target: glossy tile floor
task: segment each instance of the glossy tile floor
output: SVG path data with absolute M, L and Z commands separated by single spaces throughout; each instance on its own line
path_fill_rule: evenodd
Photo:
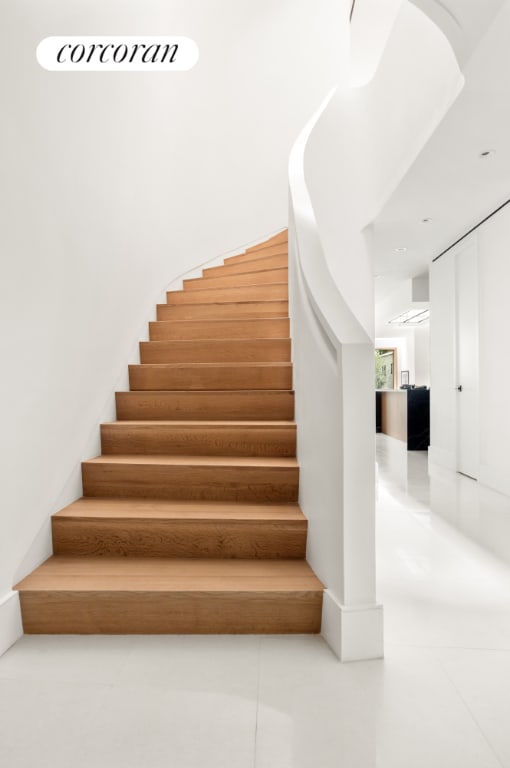
M 510 566 L 489 551 L 507 558 L 510 540 L 503 542 L 510 513 L 510 499 L 483 494 L 475 482 L 447 473 L 434 473 L 429 486 L 426 454 L 405 452 L 399 442 L 378 435 L 378 526 L 379 596 L 386 608 L 386 660 L 341 665 L 319 637 L 25 637 L 0 659 L 0 766 L 8 768 L 375 768 L 491 768 L 510 764 Z

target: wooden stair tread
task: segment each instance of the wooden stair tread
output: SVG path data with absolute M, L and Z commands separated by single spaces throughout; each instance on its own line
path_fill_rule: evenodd
M 220 428 L 222 427 L 230 429 L 234 428 L 247 429 L 269 428 L 274 429 L 282 429 L 290 427 L 296 427 L 296 423 L 293 419 L 285 420 L 220 420 L 200 420 L 196 419 L 192 420 L 158 420 L 157 422 L 150 420 L 127 420 L 108 422 L 103 423 L 113 427 L 118 426 L 119 428 L 124 427 L 173 426 L 190 429 L 200 429 L 209 427 Z
M 173 467 L 182 466 L 208 467 L 237 468 L 262 467 L 281 468 L 285 469 L 298 467 L 297 459 L 292 457 L 280 457 L 234 456 L 230 457 L 209 455 L 200 456 L 192 455 L 187 456 L 179 455 L 126 455 L 101 455 L 84 462 L 84 464 L 105 465 L 153 465 Z
M 226 324 L 234 325 L 238 322 L 237 319 L 232 319 L 212 318 L 206 321 L 199 319 L 180 320 L 170 321 L 154 321 L 163 324 L 174 324 L 178 326 L 183 325 L 181 326 L 187 325 L 191 327 L 194 325 L 198 326 L 203 325 Z M 256 324 L 261 322 L 275 320 L 273 319 L 282 320 L 289 320 L 289 316 L 288 315 L 277 318 L 247 318 L 242 322 Z M 251 303 L 249 302 L 233 302 L 234 304 L 243 303 Z M 279 302 L 264 302 L 268 304 L 277 303 Z M 163 307 L 168 305 L 158 305 Z
M 149 322 L 150 341 L 171 339 L 192 340 L 224 339 L 228 338 L 233 339 L 243 338 L 248 339 L 253 337 L 262 338 L 288 338 L 290 330 L 290 321 L 288 317 L 276 317 L 262 318 L 227 318 L 223 319 L 213 318 L 206 320 L 202 319 L 188 320 L 160 320 Z
M 219 396 L 223 395 L 227 397 L 233 394 L 239 395 L 243 397 L 255 396 L 268 397 L 274 394 L 277 395 L 282 395 L 281 390 L 265 390 L 261 392 L 260 390 L 241 390 L 237 391 L 233 390 L 221 390 L 193 392 L 188 390 L 174 391 L 170 393 L 165 390 L 153 390 L 143 393 L 144 395 L 150 395 L 148 394 L 167 396 L 165 395 L 188 395 L 194 399 L 197 397 L 205 397 L 209 395 Z M 128 395 L 137 395 L 142 393 L 132 392 L 120 392 L 117 394 Z
M 204 279 L 222 275 L 230 275 L 252 273 L 257 273 L 268 269 L 288 267 L 288 254 L 283 252 L 279 254 L 265 255 L 261 258 L 232 264 L 224 264 L 204 269 L 202 275 Z M 276 262 L 277 266 L 274 266 Z
M 275 244 L 284 242 L 284 243 L 288 242 L 288 228 L 284 228 L 277 233 L 264 240 L 253 246 L 250 246 L 247 250 L 251 248 L 257 248 L 261 246 L 270 246 Z
M 206 303 L 210 301 L 214 303 L 232 302 L 236 300 L 240 302 L 247 301 L 254 301 L 262 299 L 288 300 L 288 282 L 281 281 L 267 284 L 253 284 L 238 286 L 208 288 L 200 291 L 194 291 L 184 290 L 167 292 L 167 304 L 173 305 Z
M 240 273 L 216 275 L 187 279 L 183 281 L 183 288 L 185 291 L 190 290 L 195 290 L 199 291 L 216 287 L 235 287 L 255 285 L 270 285 L 283 282 L 288 283 L 288 266 L 277 266 L 263 270 Z
M 274 256 L 286 256 L 288 259 L 288 245 L 283 243 L 272 246 L 257 248 L 253 250 L 249 250 L 243 253 L 229 257 L 224 260 L 224 266 L 230 266 L 243 263 L 248 264 L 252 264 L 257 261 Z
M 322 592 L 323 585 L 305 560 L 192 559 L 182 558 L 94 557 L 53 556 L 14 587 L 21 592 L 55 591 L 76 592 L 167 592 L 180 593 L 184 592 L 219 593 L 232 592 L 243 593 Z
M 279 266 L 263 265 L 258 269 L 253 268 L 251 269 L 247 268 L 241 272 L 227 273 L 224 276 L 241 277 L 244 279 L 248 276 L 252 275 L 255 280 L 263 274 L 269 277 L 275 274 L 276 278 L 273 282 L 277 283 L 282 282 L 287 282 L 284 274 L 280 280 L 280 274 L 287 271 L 287 266 Z M 217 278 L 209 274 L 200 277 L 187 279 L 183 281 L 186 284 L 204 285 L 204 288 L 211 287 L 210 281 Z M 212 269 L 224 269 L 229 268 L 224 265 Z M 248 264 L 251 262 L 240 262 L 243 264 Z M 260 264 L 261 260 L 254 260 Z M 267 259 L 273 257 L 264 257 Z
M 288 316 L 288 298 L 270 299 L 259 298 L 254 300 L 214 302 L 189 304 L 157 304 L 157 320 L 198 320 L 202 321 L 228 319 L 274 319 Z
M 246 370 L 264 368 L 288 368 L 292 366 L 292 362 L 282 361 L 271 361 L 267 362 L 261 361 L 248 362 L 244 361 L 238 362 L 217 362 L 214 361 L 210 362 L 181 362 L 147 363 L 132 364 L 127 367 L 132 368 L 143 368 L 147 369 L 151 368 L 162 369 L 192 369 L 196 370 L 207 369 L 237 369 L 242 368 Z M 155 344 L 159 343 L 163 344 L 168 343 L 166 341 L 156 342 L 145 342 Z M 174 343 L 173 339 L 170 343 Z
M 261 504 L 221 501 L 174 501 L 151 499 L 133 499 L 91 498 L 83 497 L 56 513 L 53 518 L 75 520 L 96 519 L 165 520 L 183 520 L 188 521 L 199 520 L 222 521 L 290 521 L 307 523 L 298 504 Z
M 261 285 L 257 283 L 243 285 L 241 286 L 225 286 L 218 289 L 211 286 L 205 285 L 203 291 L 214 291 L 218 290 L 225 291 L 235 291 L 239 288 L 244 289 L 252 287 L 257 288 L 267 288 L 271 286 L 279 285 L 287 287 L 289 282 L 280 279 L 266 284 Z M 204 283 L 208 282 L 209 278 L 200 277 L 202 278 L 194 278 L 197 280 L 204 281 Z M 167 291 L 171 294 L 176 293 L 183 293 L 183 291 Z M 275 271 L 282 271 L 280 269 Z M 186 291 L 186 295 L 188 295 Z

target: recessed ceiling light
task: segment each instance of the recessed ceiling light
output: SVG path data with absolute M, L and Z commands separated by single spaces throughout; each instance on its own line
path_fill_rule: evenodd
M 407 248 L 405 247 L 398 247 L 393 250 L 398 253 L 402 253 L 407 251 Z
M 422 223 L 429 223 L 433 220 L 430 218 L 424 218 L 423 220 L 422 218 Z
M 486 159 L 495 155 L 496 151 L 494 150 L 486 150 L 482 152 L 481 152 L 479 156 L 482 159 Z

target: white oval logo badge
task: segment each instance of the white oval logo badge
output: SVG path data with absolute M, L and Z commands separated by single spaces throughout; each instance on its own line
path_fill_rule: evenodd
M 199 50 L 197 45 L 191 38 L 180 36 L 126 36 L 56 36 L 43 39 L 39 44 L 36 51 L 37 60 L 42 67 L 50 71 L 134 71 L 161 72 L 184 71 L 191 69 L 198 62 Z

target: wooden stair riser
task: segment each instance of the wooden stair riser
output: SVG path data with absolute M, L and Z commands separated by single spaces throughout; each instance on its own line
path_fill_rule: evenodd
M 183 287 L 185 291 L 194 290 L 199 290 L 228 287 L 259 285 L 288 282 L 288 270 L 285 268 L 280 268 L 254 272 L 250 272 L 241 274 L 227 275 L 206 278 L 204 277 L 191 279 L 183 281 Z
M 268 256 L 253 260 L 247 263 L 242 262 L 231 264 L 226 264 L 214 267 L 207 268 L 203 270 L 203 278 L 206 279 L 223 276 L 259 272 L 269 269 L 288 268 L 288 255 L 284 253 L 272 256 Z
M 272 246 L 258 247 L 251 250 L 250 249 L 242 253 L 224 259 L 224 265 L 228 265 L 252 262 L 272 256 L 279 256 L 284 255 L 288 257 L 288 243 L 283 243 Z
M 151 423 L 118 422 L 101 425 L 101 437 L 102 453 L 106 455 L 180 455 L 257 456 L 267 456 L 294 457 L 296 453 L 296 425 L 291 423 L 287 425 L 256 424 L 244 423 L 237 425 L 233 422 L 216 424 L 210 422 L 203 425 L 198 422 L 186 422 L 181 426 L 177 423 L 168 424 L 156 422 Z
M 288 284 L 283 282 L 264 285 L 249 285 L 238 287 L 216 288 L 204 290 L 172 291 L 167 292 L 167 303 L 171 305 L 194 304 L 233 302 L 288 300 Z
M 284 244 L 288 244 L 288 230 L 286 229 L 281 231 L 275 235 L 267 239 L 262 242 L 250 247 L 245 250 L 249 251 L 256 250 L 262 247 L 271 247 L 275 245 Z
M 263 364 L 212 364 L 203 365 L 181 364 L 149 364 L 129 366 L 130 390 L 136 391 L 173 390 L 207 391 L 217 390 L 222 391 L 230 389 L 237 390 L 287 390 L 292 389 L 292 367 L 291 363 Z
M 275 559 L 273 558 L 295 559 L 305 558 L 307 525 L 305 521 L 232 521 L 226 520 L 208 521 L 204 520 L 114 519 L 89 520 L 71 519 L 57 516 L 52 518 L 53 548 L 56 555 L 154 557 Z
M 108 498 L 144 498 L 186 500 L 218 500 L 272 502 L 297 502 L 299 471 L 298 467 L 245 466 L 171 465 L 150 464 L 83 462 L 82 467 L 83 491 L 85 496 Z
M 157 321 L 204 320 L 263 319 L 288 317 L 288 300 L 283 300 L 269 301 L 234 302 L 219 303 L 170 305 L 170 304 L 157 305 Z
M 244 319 L 197 321 L 158 321 L 149 323 L 149 337 L 151 341 L 176 340 L 234 339 L 269 338 L 289 338 L 289 318 L 275 318 L 273 319 Z
M 320 633 L 322 605 L 322 591 L 276 592 L 272 591 L 243 593 L 229 592 L 165 592 L 90 591 L 86 592 L 53 590 L 40 592 L 23 591 L 20 596 L 24 631 L 28 634 L 265 634 Z
M 142 364 L 173 363 L 248 363 L 291 362 L 291 344 L 290 339 L 259 339 L 239 340 L 160 341 L 140 342 L 140 359 Z
M 116 392 L 116 412 L 118 420 L 211 420 L 292 420 L 294 416 L 294 393 L 287 391 L 262 391 L 188 392 L 167 392 L 163 391 L 153 392 Z

